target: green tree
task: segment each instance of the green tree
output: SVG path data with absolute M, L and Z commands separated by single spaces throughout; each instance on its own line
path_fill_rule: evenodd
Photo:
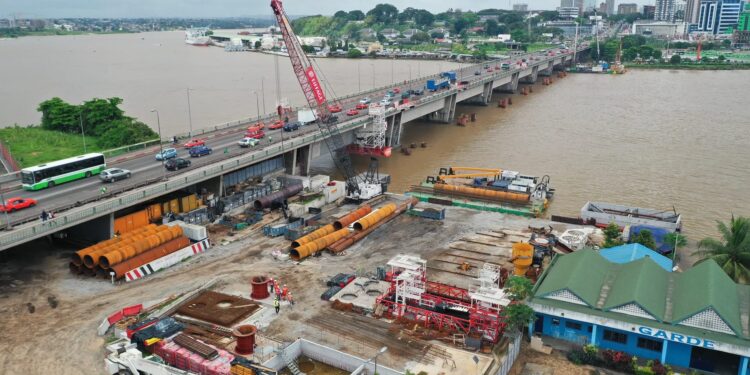
M 654 50 L 652 54 L 652 58 L 655 60 L 659 60 L 662 58 L 662 54 L 661 50 L 655 49 Z
M 496 37 L 499 33 L 500 35 L 500 28 L 498 22 L 493 19 L 488 19 L 485 23 L 485 35 L 490 36 L 490 37 L 494 36 Z
M 443 34 L 445 33 L 437 32 L 433 32 L 430 34 L 431 38 L 439 39 L 443 39 L 445 35 Z
M 656 250 L 656 243 L 654 239 L 653 235 L 651 231 L 646 229 L 643 229 L 636 234 L 630 241 L 632 243 L 637 243 L 642 245 L 652 250 Z
M 416 11 L 414 17 L 415 23 L 419 26 L 425 27 L 426 26 L 430 26 L 434 23 L 435 17 L 432 13 L 424 9 L 420 9 Z
M 720 62 L 724 62 L 726 59 L 727 58 L 723 55 L 719 55 L 718 58 L 718 59 Z
M 698 263 L 709 260 L 713 260 L 736 282 L 746 284 L 750 279 L 750 219 L 743 217 L 736 217 L 732 216 L 728 226 L 725 222 L 717 222 L 717 226 L 722 238 L 722 242 L 713 238 L 705 238 L 699 242 L 699 250 L 693 253 L 701 258 Z
M 349 11 L 348 17 L 349 15 L 349 20 L 355 21 L 359 21 L 364 20 L 366 16 L 365 15 L 362 11 L 358 10 L 354 10 L 350 12 Z
M 411 38 L 412 41 L 420 43 L 427 42 L 431 41 L 430 35 L 425 32 L 419 32 L 415 33 Z
M 453 31 L 457 34 L 459 34 L 468 28 L 470 25 L 467 20 L 461 17 L 456 19 L 453 23 Z
M 262 44 L 261 41 L 257 40 L 256 42 L 255 40 L 254 47 L 256 50 L 261 48 Z
M 621 238 L 621 232 L 619 227 L 616 223 L 612 222 L 606 227 L 603 231 L 605 237 L 605 241 L 602 248 L 608 248 L 624 244 Z
M 124 112 L 118 106 L 124 101 L 120 98 L 115 98 L 103 99 L 96 98 L 85 102 L 79 108 L 79 113 L 83 118 L 83 122 L 86 134 L 96 136 L 101 136 L 110 125 L 110 123 L 124 118 Z
M 347 55 L 348 58 L 359 58 L 359 57 L 363 56 L 363 54 L 360 50 L 355 48 L 352 48 L 348 50 Z
M 687 238 L 680 233 L 676 232 L 672 232 L 665 235 L 664 240 L 664 244 L 669 246 L 673 251 L 677 250 L 681 247 L 687 246 Z
M 723 48 L 730 48 L 732 43 L 731 40 L 727 39 L 723 39 L 721 43 Z
M 530 295 L 533 288 L 533 284 L 528 278 L 520 276 L 512 276 L 505 282 L 505 288 L 508 290 L 510 299 L 516 301 L 523 301 Z
M 304 43 L 301 47 L 304 53 L 305 52 L 307 54 L 314 53 L 315 51 L 314 47 L 309 45 L 304 45 Z
M 374 8 L 367 12 L 367 16 L 373 16 L 375 22 L 390 24 L 394 22 L 399 13 L 397 8 L 390 4 L 377 4 Z
M 335 12 L 333 17 L 336 18 L 349 20 L 349 13 L 345 11 L 342 10 Z
M 509 327 L 511 327 L 516 330 L 525 326 L 533 322 L 536 318 L 533 309 L 525 304 L 516 302 L 510 304 L 503 309 L 500 314 L 501 317 Z
M 671 64 L 680 64 L 681 62 L 681 56 L 679 55 L 675 54 L 671 56 L 670 61 Z

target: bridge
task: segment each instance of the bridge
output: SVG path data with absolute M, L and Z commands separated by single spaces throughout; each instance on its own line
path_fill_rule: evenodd
M 285 132 L 281 130 L 269 131 L 259 145 L 248 150 L 240 148 L 237 143 L 248 125 L 260 121 L 271 122 L 276 116 L 272 114 L 257 118 L 245 119 L 194 132 L 193 137 L 202 137 L 215 152 L 209 156 L 193 159 L 192 167 L 173 172 L 166 171 L 154 157 L 158 147 L 109 162 L 108 165 L 131 170 L 134 177 L 109 184 L 106 194 L 100 192 L 101 182 L 94 178 L 80 180 L 36 192 L 5 191 L 6 198 L 18 195 L 35 199 L 40 203 L 36 207 L 0 216 L 0 251 L 65 230 L 72 236 L 94 241 L 112 238 L 115 214 L 134 206 L 146 203 L 169 193 L 186 189 L 204 189 L 222 197 L 227 187 L 256 173 L 265 173 L 283 168 L 287 173 L 307 175 L 312 159 L 320 156 L 329 157 L 322 134 L 315 125 L 303 126 L 299 131 Z M 548 76 L 572 62 L 574 52 L 556 50 L 552 53 L 536 53 L 514 56 L 510 60 L 483 62 L 454 70 L 457 74 L 457 82 L 448 89 L 425 93 L 407 107 L 389 108 L 385 114 L 387 122 L 386 145 L 392 147 L 400 146 L 403 126 L 410 121 L 421 119 L 443 122 L 454 121 L 457 102 L 489 105 L 493 92 L 515 93 L 521 83 L 535 83 L 539 77 Z M 379 98 L 395 87 L 405 90 L 423 88 L 427 79 L 440 78 L 434 75 L 337 98 L 344 110 L 339 115 L 339 129 L 349 143 L 353 142 L 355 132 L 372 123 L 372 118 L 363 112 L 347 117 L 346 110 L 354 108 L 361 97 Z M 486 63 L 493 67 L 502 63 L 510 63 L 510 69 L 489 71 L 483 67 Z M 42 209 L 55 212 L 55 218 L 42 222 L 39 218 Z M 0 184 L 18 184 L 6 175 L 0 179 Z M 179 151 L 180 157 L 187 157 L 187 151 Z M 578 53 L 586 50 L 589 46 L 580 46 Z

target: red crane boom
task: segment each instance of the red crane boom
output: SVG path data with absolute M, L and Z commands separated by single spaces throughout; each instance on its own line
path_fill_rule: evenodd
M 293 31 L 291 24 L 283 8 L 281 0 L 271 0 L 271 6 L 282 34 L 292 65 L 295 75 L 302 89 L 309 106 L 317 114 L 316 122 L 322 133 L 336 165 L 346 178 L 347 192 L 352 193 L 359 192 L 358 179 L 353 167 L 351 158 L 345 149 L 343 139 L 335 123 L 329 121 L 331 114 L 328 108 L 324 90 L 310 61 L 304 52 L 301 45 Z

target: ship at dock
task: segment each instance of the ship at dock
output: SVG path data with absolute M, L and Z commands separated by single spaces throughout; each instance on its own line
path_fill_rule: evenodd
M 190 45 L 199 46 L 208 46 L 212 44 L 211 38 L 207 34 L 209 28 L 190 28 L 185 31 L 185 43 Z

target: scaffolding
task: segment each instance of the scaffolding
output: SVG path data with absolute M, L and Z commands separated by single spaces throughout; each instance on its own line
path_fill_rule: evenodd
M 487 263 L 480 271 L 480 276 L 468 290 L 444 284 L 428 281 L 426 277 L 426 261 L 417 256 L 403 254 L 399 254 L 387 263 L 390 269 L 386 276 L 387 281 L 391 281 L 391 287 L 386 295 L 378 298 L 378 304 L 385 306 L 385 314 L 395 318 L 402 318 L 423 324 L 427 328 L 466 334 L 480 335 L 495 344 L 500 338 L 504 324 L 499 316 L 502 308 L 510 302 L 505 296 L 504 291 L 497 286 L 500 278 L 500 268 Z

